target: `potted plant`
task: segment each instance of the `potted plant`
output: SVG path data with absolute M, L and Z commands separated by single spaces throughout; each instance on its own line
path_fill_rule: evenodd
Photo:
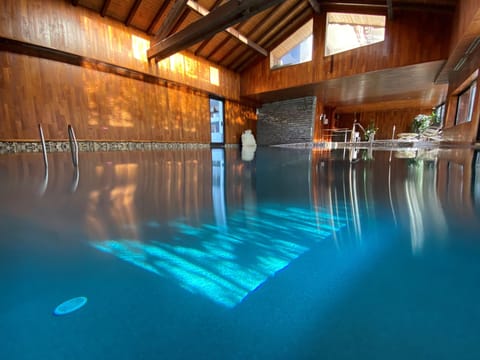
M 432 113 L 428 115 L 424 114 L 420 114 L 415 117 L 412 123 L 412 132 L 419 133 L 417 134 L 422 134 L 425 130 L 429 128 L 430 126 L 438 124 L 439 120 L 436 115 L 434 111 Z
M 365 134 L 366 140 L 371 142 L 374 140 L 375 134 L 378 130 L 378 128 L 376 127 L 374 122 L 370 122 L 366 129 L 365 130 Z

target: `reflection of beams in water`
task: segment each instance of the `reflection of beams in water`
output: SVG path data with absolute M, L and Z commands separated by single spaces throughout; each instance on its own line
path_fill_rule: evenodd
M 199 227 L 192 227 L 178 221 L 168 224 L 176 230 L 176 243 L 153 240 L 145 243 L 131 240 L 112 240 L 91 242 L 93 246 L 161 276 L 176 279 L 180 286 L 190 291 L 207 297 L 219 304 L 232 308 L 275 273 L 284 268 L 292 261 L 308 250 L 316 243 L 327 238 L 344 226 L 346 219 L 338 216 L 332 223 L 332 215 L 321 209 L 310 210 L 295 208 L 260 207 L 255 209 L 238 211 L 230 217 L 228 230 L 220 232 L 214 224 L 206 223 Z M 159 232 L 165 233 L 163 228 L 159 225 Z

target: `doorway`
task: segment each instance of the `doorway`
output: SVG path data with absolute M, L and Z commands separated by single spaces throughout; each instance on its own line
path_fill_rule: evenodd
M 211 136 L 211 145 L 224 145 L 224 101 L 220 99 L 210 98 L 210 114 Z

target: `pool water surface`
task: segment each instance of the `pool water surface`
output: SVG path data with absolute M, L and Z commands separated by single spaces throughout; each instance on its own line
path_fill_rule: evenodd
M 258 148 L 253 159 L 243 160 L 239 148 L 80 153 L 78 170 L 73 167 L 70 153 L 50 153 L 48 172 L 39 153 L 0 155 L 0 321 L 0 359 L 447 359 L 480 359 L 480 154 L 472 149 L 417 149 L 395 151 Z M 66 315 L 54 316 L 57 305 L 76 297 L 89 298 L 82 307 Z

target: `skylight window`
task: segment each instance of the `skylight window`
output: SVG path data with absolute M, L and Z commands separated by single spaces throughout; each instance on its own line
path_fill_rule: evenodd
M 325 56 L 331 55 L 372 44 L 384 41 L 385 37 L 385 16 L 344 13 L 336 13 L 332 12 L 327 14 L 326 37 Z
M 280 67 L 298 64 L 310 61 L 312 60 L 313 34 L 313 20 L 310 20 L 287 39 L 278 46 L 272 51 L 270 53 L 270 65 L 271 69 Z

